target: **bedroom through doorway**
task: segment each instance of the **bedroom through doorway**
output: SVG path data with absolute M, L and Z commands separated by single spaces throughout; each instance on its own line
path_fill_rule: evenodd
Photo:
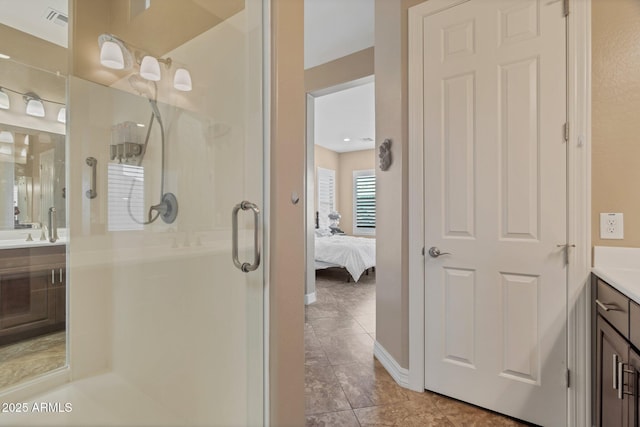
M 305 411 L 308 422 L 334 416 L 329 414 L 347 411 L 336 416 L 356 417 L 355 409 L 371 405 L 370 399 L 364 397 L 374 391 L 358 389 L 358 384 L 369 383 L 386 370 L 373 358 L 376 321 L 376 291 L 375 280 L 376 244 L 375 237 L 376 175 L 377 157 L 375 153 L 375 83 L 372 76 L 307 94 L 307 173 L 306 200 L 307 244 L 305 296 Z M 394 381 L 389 377 L 388 388 L 396 388 Z

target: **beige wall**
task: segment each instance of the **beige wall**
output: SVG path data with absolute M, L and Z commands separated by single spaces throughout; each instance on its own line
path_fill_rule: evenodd
M 370 76 L 374 74 L 374 48 L 371 47 L 324 64 L 305 70 L 305 88 L 306 92 L 312 92 L 324 89 Z
M 640 133 L 640 77 L 640 2 L 636 0 L 593 0 L 592 5 L 592 230 L 593 245 L 640 247 L 640 166 L 640 144 L 638 140 Z M 600 212 L 624 212 L 624 240 L 600 240 L 599 217 Z
M 305 230 L 304 211 L 305 201 L 303 196 L 297 206 L 291 203 L 291 192 L 304 193 L 305 157 L 305 97 L 303 52 L 304 28 L 303 0 L 271 0 L 271 126 L 271 143 L 270 272 L 269 276 L 270 320 L 270 364 L 269 368 L 270 406 L 270 426 L 295 427 L 304 425 L 304 344 L 303 339 L 304 317 L 303 303 L 305 272 L 304 234 Z
M 353 171 L 375 169 L 375 150 L 364 150 L 345 153 L 338 153 L 318 145 L 314 145 L 314 172 L 319 167 L 336 171 L 336 192 L 335 196 L 336 204 L 336 210 L 341 214 L 340 227 L 346 234 L 353 235 Z M 317 187 L 314 195 L 315 203 L 315 211 L 317 211 L 318 199 Z
M 340 227 L 346 234 L 353 235 L 353 171 L 358 170 L 367 170 L 371 169 L 375 170 L 375 150 L 365 150 L 339 154 L 339 170 L 338 189 L 339 211 L 341 215 Z
M 375 27 L 376 131 L 377 147 L 386 137 L 393 140 L 392 149 L 393 163 L 387 172 L 377 173 L 377 225 L 376 234 L 377 242 L 376 277 L 376 340 L 403 367 L 408 368 L 408 167 L 407 146 L 408 124 L 408 52 L 408 27 L 407 8 L 422 2 L 418 0 L 375 0 Z

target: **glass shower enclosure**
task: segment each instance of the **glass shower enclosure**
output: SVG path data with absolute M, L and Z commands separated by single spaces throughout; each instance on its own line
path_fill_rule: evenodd
M 74 410 L 54 414 L 9 414 L 3 419 L 14 425 L 81 425 L 263 426 L 265 411 L 264 267 L 263 260 L 265 101 L 263 92 L 264 10 L 263 0 L 70 0 L 68 6 L 69 44 L 68 50 L 66 172 L 68 366 L 62 369 L 66 383 L 29 401 L 70 403 Z

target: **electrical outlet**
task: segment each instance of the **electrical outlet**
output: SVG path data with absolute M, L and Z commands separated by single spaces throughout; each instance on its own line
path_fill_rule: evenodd
M 600 213 L 600 239 L 624 239 L 624 228 L 623 213 Z

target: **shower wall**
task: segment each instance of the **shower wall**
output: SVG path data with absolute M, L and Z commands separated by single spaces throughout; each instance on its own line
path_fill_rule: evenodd
M 108 231 L 110 181 L 107 173 L 112 125 L 127 121 L 144 124 L 146 133 L 152 111 L 146 98 L 135 94 L 124 75 L 105 86 L 103 80 L 72 77 L 69 84 L 70 109 L 69 168 L 70 278 L 71 367 L 75 379 L 111 370 L 162 405 L 169 408 L 190 425 L 237 425 L 238 414 L 246 414 L 245 425 L 261 424 L 261 409 L 263 376 L 262 355 L 262 274 L 247 275 L 234 268 L 230 254 L 231 209 L 242 200 L 262 201 L 262 168 L 261 25 L 260 11 L 240 8 L 240 12 L 166 53 L 176 63 L 187 67 L 191 73 L 194 87 L 191 93 L 176 92 L 167 78 L 158 86 L 158 103 L 166 134 L 166 161 L 165 192 L 174 192 L 180 205 L 176 222 L 167 225 L 160 220 L 134 231 Z M 144 160 L 144 216 L 150 206 L 159 202 L 161 171 L 161 136 L 157 121 L 153 126 Z M 248 214 L 240 217 L 240 259 L 252 259 L 253 220 Z M 84 161 L 89 156 L 98 159 L 97 198 L 87 199 L 91 171 Z M 98 77 L 104 71 L 98 68 L 81 75 Z

